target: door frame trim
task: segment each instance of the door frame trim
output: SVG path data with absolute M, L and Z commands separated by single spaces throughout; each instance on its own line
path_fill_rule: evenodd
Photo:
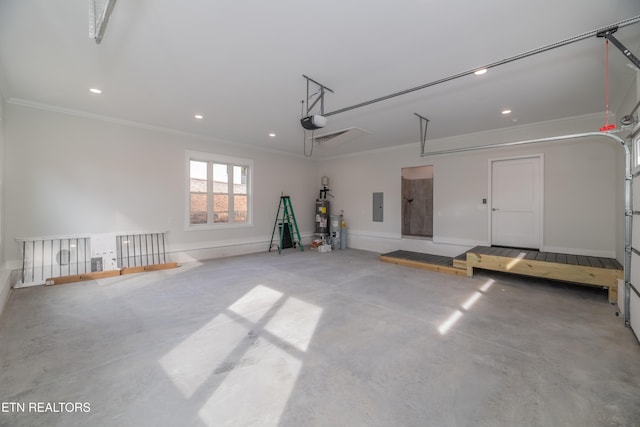
M 538 158 L 540 163 L 540 175 L 538 184 L 540 189 L 539 212 L 540 212 L 538 236 L 538 242 L 539 250 L 543 251 L 544 245 L 544 153 L 533 154 L 495 158 L 488 158 L 488 202 L 487 206 L 488 212 L 488 235 L 487 241 L 491 247 L 493 243 L 492 226 L 493 199 L 492 188 L 493 180 L 492 167 L 494 162 L 532 158 Z

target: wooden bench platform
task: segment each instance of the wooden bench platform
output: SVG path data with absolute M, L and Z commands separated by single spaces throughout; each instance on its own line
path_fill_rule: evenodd
M 381 261 L 417 268 L 462 276 L 472 277 L 475 268 L 511 273 L 567 282 L 590 286 L 607 288 L 609 303 L 617 303 L 617 290 L 618 280 L 624 277 L 623 268 L 616 259 L 545 252 L 535 250 L 495 247 L 478 246 L 456 257 L 450 257 L 400 250 L 380 255 Z
M 505 272 L 549 279 L 570 282 L 584 285 L 608 288 L 608 298 L 610 303 L 617 303 L 617 288 L 618 280 L 624 277 L 623 268 L 617 260 L 608 258 L 563 254 L 524 249 L 478 246 L 466 252 L 466 260 L 467 276 L 472 278 L 474 268 Z

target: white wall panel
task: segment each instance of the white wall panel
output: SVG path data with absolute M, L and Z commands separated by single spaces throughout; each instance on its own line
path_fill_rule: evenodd
M 630 304 L 630 325 L 636 336 L 640 338 L 640 298 L 632 289 L 631 293 Z
M 427 157 L 420 157 L 419 143 L 392 150 L 380 150 L 331 159 L 321 173 L 330 176 L 333 193 L 332 208 L 339 211 L 343 208 L 347 225 L 352 230 L 358 230 L 358 239 L 350 240 L 350 247 L 370 248 L 379 233 L 396 236 L 395 249 L 408 249 L 410 239 L 401 239 L 401 168 L 425 165 L 434 165 L 434 224 L 433 249 L 444 254 L 448 242 L 469 246 L 488 242 L 488 206 L 481 202 L 488 197 L 488 159 L 543 153 L 545 157 L 544 248 L 559 248 L 577 254 L 616 257 L 616 185 L 624 176 L 617 173 L 617 158 L 622 152 L 621 148 L 605 138 L 585 139 Z M 600 117 L 511 128 L 499 132 L 462 136 L 445 140 L 427 142 L 430 150 L 488 144 L 589 131 L 599 126 Z M 372 222 L 370 202 L 371 192 L 385 192 L 384 223 Z M 390 247 L 389 240 L 384 240 L 378 247 Z M 354 246 L 360 241 L 368 246 Z
M 321 174 L 331 178 L 333 212 L 344 210 L 346 225 L 355 234 L 349 245 L 363 249 L 424 247 L 435 253 L 450 253 L 452 246 L 471 246 L 488 241 L 488 210 L 482 199 L 488 198 L 488 158 L 545 153 L 545 246 L 563 248 L 577 254 L 615 255 L 615 214 L 616 158 L 619 148 L 605 139 L 589 139 L 421 158 L 418 144 L 342 157 L 322 160 L 321 164 L 301 157 L 283 155 L 203 138 L 138 128 L 10 104 L 7 109 L 6 156 L 12 160 L 6 165 L 7 191 L 5 203 L 7 242 L 18 236 L 94 233 L 151 229 L 168 229 L 169 242 L 179 247 L 206 248 L 206 242 L 239 240 L 246 244 L 270 237 L 280 192 L 291 195 L 302 234 L 313 231 L 313 211 Z M 210 151 L 219 154 L 255 159 L 254 227 L 197 232 L 184 231 L 184 150 Z M 401 167 L 434 165 L 434 239 L 427 246 L 401 238 Z M 600 126 L 600 117 L 587 117 L 428 142 L 434 150 L 457 146 L 481 145 L 586 131 Z M 371 195 L 374 191 L 385 193 L 384 222 L 372 222 Z M 7 244 L 7 260 L 19 260 L 18 246 Z
M 9 298 L 10 290 L 10 273 L 5 262 L 5 249 L 7 240 L 5 234 L 5 221 L 4 206 L 6 206 L 5 199 L 5 140 L 4 136 L 5 120 L 5 105 L 2 93 L 0 93 L 0 316 Z
M 633 217 L 632 238 L 632 247 L 637 248 L 635 249 L 640 250 L 640 216 L 636 215 Z
M 636 287 L 639 287 L 640 281 L 640 255 L 638 255 L 634 253 L 632 253 L 631 264 L 631 279 L 630 277 L 631 283 L 632 283 L 636 285 Z
M 629 319 L 631 328 L 633 329 L 637 336 L 640 332 L 640 299 L 633 289 L 630 292 L 630 296 Z M 631 264 L 630 281 L 636 289 L 640 289 L 640 256 L 632 251 Z M 640 215 L 633 215 L 632 238 L 632 247 L 636 250 L 640 250 Z M 640 211 L 640 177 L 634 177 L 632 181 L 633 203 L 633 211 Z M 622 311 L 625 311 L 623 306 Z M 624 293 L 624 289 L 621 291 Z
M 301 233 L 310 234 L 313 230 L 313 212 L 320 182 L 317 178 L 317 163 L 304 157 L 260 150 L 243 145 L 171 132 L 136 127 L 11 104 L 7 104 L 5 146 L 7 158 L 12 160 L 6 164 L 6 195 L 5 200 L 7 260 L 20 260 L 19 248 L 13 239 L 19 237 L 159 230 L 167 231 L 168 248 L 186 248 L 196 259 L 213 242 L 238 243 L 240 250 L 255 252 L 255 242 L 267 250 L 281 193 L 291 196 Z M 185 231 L 185 150 L 191 150 L 254 160 L 253 225 L 212 230 Z
M 640 177 L 635 177 L 632 181 L 632 199 L 633 205 L 632 209 L 635 211 L 640 211 Z M 635 240 L 640 243 L 640 238 L 639 240 Z

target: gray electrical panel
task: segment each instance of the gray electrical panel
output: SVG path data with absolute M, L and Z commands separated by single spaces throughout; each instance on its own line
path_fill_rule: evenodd
M 373 192 L 373 222 L 383 222 L 383 192 Z

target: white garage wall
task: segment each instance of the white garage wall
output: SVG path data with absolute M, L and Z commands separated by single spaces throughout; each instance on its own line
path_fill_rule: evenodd
M 616 257 L 622 264 L 625 256 L 625 243 L 624 226 L 625 218 L 624 214 L 625 196 L 624 183 L 618 182 L 618 187 L 616 193 L 616 201 L 619 211 L 616 217 L 618 223 L 616 227 L 617 235 Z M 616 109 L 616 117 L 622 117 L 630 113 L 634 108 L 640 98 L 640 71 L 636 75 L 636 81 L 631 83 L 622 102 Z M 632 290 L 630 293 L 631 306 L 635 308 L 636 312 L 630 311 L 631 321 L 631 325 L 637 332 L 640 322 L 640 314 L 637 307 L 640 306 L 640 301 L 638 295 Z M 630 273 L 630 279 L 632 284 L 640 283 L 638 279 L 640 276 L 640 257 L 634 253 L 632 255 Z M 624 302 L 626 300 L 624 281 L 619 281 L 618 292 L 618 306 L 621 319 L 626 317 L 624 315 L 626 308 Z M 640 202 L 640 181 L 637 177 L 632 180 L 633 197 L 632 195 L 633 206 L 633 211 L 638 211 Z M 640 239 L 638 223 L 638 215 L 632 217 L 633 224 L 632 229 L 632 246 L 637 250 L 640 245 Z M 624 158 L 618 158 L 618 169 L 624 172 L 625 168 Z M 625 137 L 630 133 L 629 129 L 618 134 Z M 637 168 L 631 171 L 634 174 L 638 172 Z
M 618 186 L 616 192 L 616 204 L 619 209 L 616 219 L 619 223 L 616 225 L 617 237 L 616 257 L 622 264 L 624 257 L 625 244 L 624 233 L 624 227 L 625 217 L 624 213 L 625 203 L 625 190 L 624 181 L 617 181 Z M 631 112 L 640 98 L 640 70 L 636 75 L 636 81 L 631 82 L 629 89 L 625 91 L 625 95 L 621 103 L 616 109 L 616 117 L 621 118 Z M 626 166 L 624 156 L 619 156 L 617 166 L 619 171 L 624 172 Z M 630 128 L 617 134 L 625 139 L 630 132 Z M 617 125 L 620 130 L 621 126 L 618 119 Z
M 4 137 L 5 117 L 5 102 L 2 93 L 0 93 L 0 315 L 1 315 L 8 299 L 10 291 L 10 271 L 5 262 L 5 244 L 6 240 L 5 233 L 5 218 L 4 211 L 5 205 L 4 201 L 5 187 L 5 141 Z
M 544 153 L 545 183 L 544 250 L 610 257 L 616 256 L 616 180 L 622 180 L 623 174 L 616 171 L 618 156 L 623 156 L 623 150 L 605 138 L 596 138 L 562 142 L 557 142 L 420 158 L 418 143 L 396 149 L 377 151 L 331 159 L 321 169 L 326 168 L 334 194 L 333 213 L 343 208 L 349 232 L 349 246 L 383 252 L 399 249 L 425 251 L 446 255 L 457 255 L 469 247 L 488 243 L 488 210 L 481 200 L 488 197 L 488 159 L 531 154 Z M 434 165 L 434 240 L 401 239 L 400 196 L 400 171 L 403 166 Z M 598 130 L 602 123 L 602 115 L 563 120 L 493 132 L 427 142 L 431 150 L 489 144 Z M 371 217 L 372 192 L 384 192 L 384 223 L 374 223 Z
M 6 256 L 13 264 L 21 258 L 15 237 L 63 235 L 69 234 L 168 230 L 168 250 L 175 252 L 171 260 L 181 261 L 267 250 L 281 191 L 291 196 L 301 232 L 306 235 L 312 234 L 314 202 L 317 192 L 316 163 L 304 158 L 249 148 L 245 146 L 152 129 L 147 129 L 8 103 L 6 110 L 6 158 L 10 159 L 6 166 L 5 220 L 7 225 L 6 242 Z M 185 150 L 201 151 L 253 160 L 253 226 L 219 230 L 185 231 Z
M 545 153 L 545 212 L 544 249 L 613 257 L 616 251 L 616 183 L 619 177 L 615 167 L 623 151 L 606 139 L 588 139 L 420 158 L 418 143 L 394 149 L 316 161 L 196 137 L 133 127 L 8 103 L 6 107 L 5 157 L 11 160 L 6 166 L 5 222 L 6 259 L 15 264 L 21 256 L 14 237 L 144 230 L 169 230 L 169 250 L 180 252 L 181 260 L 259 251 L 270 236 L 280 192 L 291 195 L 301 230 L 306 236 L 312 233 L 314 200 L 318 193 L 320 175 L 327 174 L 331 179 L 333 214 L 344 208 L 349 235 L 349 246 L 382 252 L 401 249 L 456 255 L 471 246 L 488 243 L 488 211 L 481 199 L 488 198 L 488 161 L 492 158 Z M 254 160 L 254 227 L 206 231 L 184 231 L 184 150 L 206 151 Z M 400 168 L 434 164 L 434 241 L 400 238 Z M 430 149 L 488 144 L 595 130 L 601 125 L 601 116 L 591 116 L 429 142 Z M 384 223 L 372 222 L 372 192 L 384 191 Z
M 633 215 L 632 240 L 632 245 L 633 251 L 631 255 L 631 266 L 630 279 L 631 287 L 629 295 L 630 304 L 629 311 L 629 324 L 638 337 L 640 333 L 640 297 L 637 290 L 640 289 L 640 256 L 637 251 L 640 250 L 640 226 L 637 225 L 640 220 L 640 215 Z M 636 212 L 640 211 L 640 176 L 635 176 L 632 181 L 633 191 L 633 205 L 632 210 Z M 619 291 L 618 305 L 621 313 L 625 313 L 626 308 L 624 302 L 626 298 L 626 287 L 622 287 Z
M 632 249 L 631 257 L 630 284 L 629 294 L 627 295 L 627 290 L 626 285 L 619 289 L 618 306 L 625 319 L 628 317 L 629 323 L 637 338 L 640 336 L 640 296 L 638 292 L 640 288 L 640 256 L 637 251 L 640 249 L 640 215 L 634 214 L 632 217 L 632 239 L 631 243 Z M 634 177 L 632 181 L 632 211 L 635 213 L 640 211 L 640 175 L 640 167 L 634 167 L 632 171 Z M 640 73 L 637 73 L 636 85 L 628 91 L 629 95 L 633 94 L 636 96 L 628 96 L 622 110 L 622 114 L 628 114 L 635 106 L 640 97 Z M 628 314 L 625 304 L 627 297 L 629 301 Z
M 640 287 L 640 281 L 636 279 L 640 274 L 640 269 L 633 265 L 633 259 L 637 258 L 636 253 L 632 252 L 631 283 L 634 288 L 630 290 L 629 301 L 630 299 L 629 316 L 629 324 L 638 339 L 640 336 L 640 296 L 637 291 Z M 633 211 L 640 211 L 640 193 L 640 180 L 636 178 L 632 181 L 633 191 Z M 638 249 L 640 245 L 640 240 L 635 237 L 635 231 L 640 228 L 640 217 L 634 214 L 632 229 L 634 231 L 632 241 L 632 248 Z M 636 94 L 635 100 L 640 100 L 640 71 L 636 75 L 635 91 L 629 91 Z M 629 104 L 627 104 L 624 111 L 627 115 L 633 108 L 629 108 Z M 622 297 L 626 298 L 626 294 Z M 639 172 L 636 169 L 635 173 Z

